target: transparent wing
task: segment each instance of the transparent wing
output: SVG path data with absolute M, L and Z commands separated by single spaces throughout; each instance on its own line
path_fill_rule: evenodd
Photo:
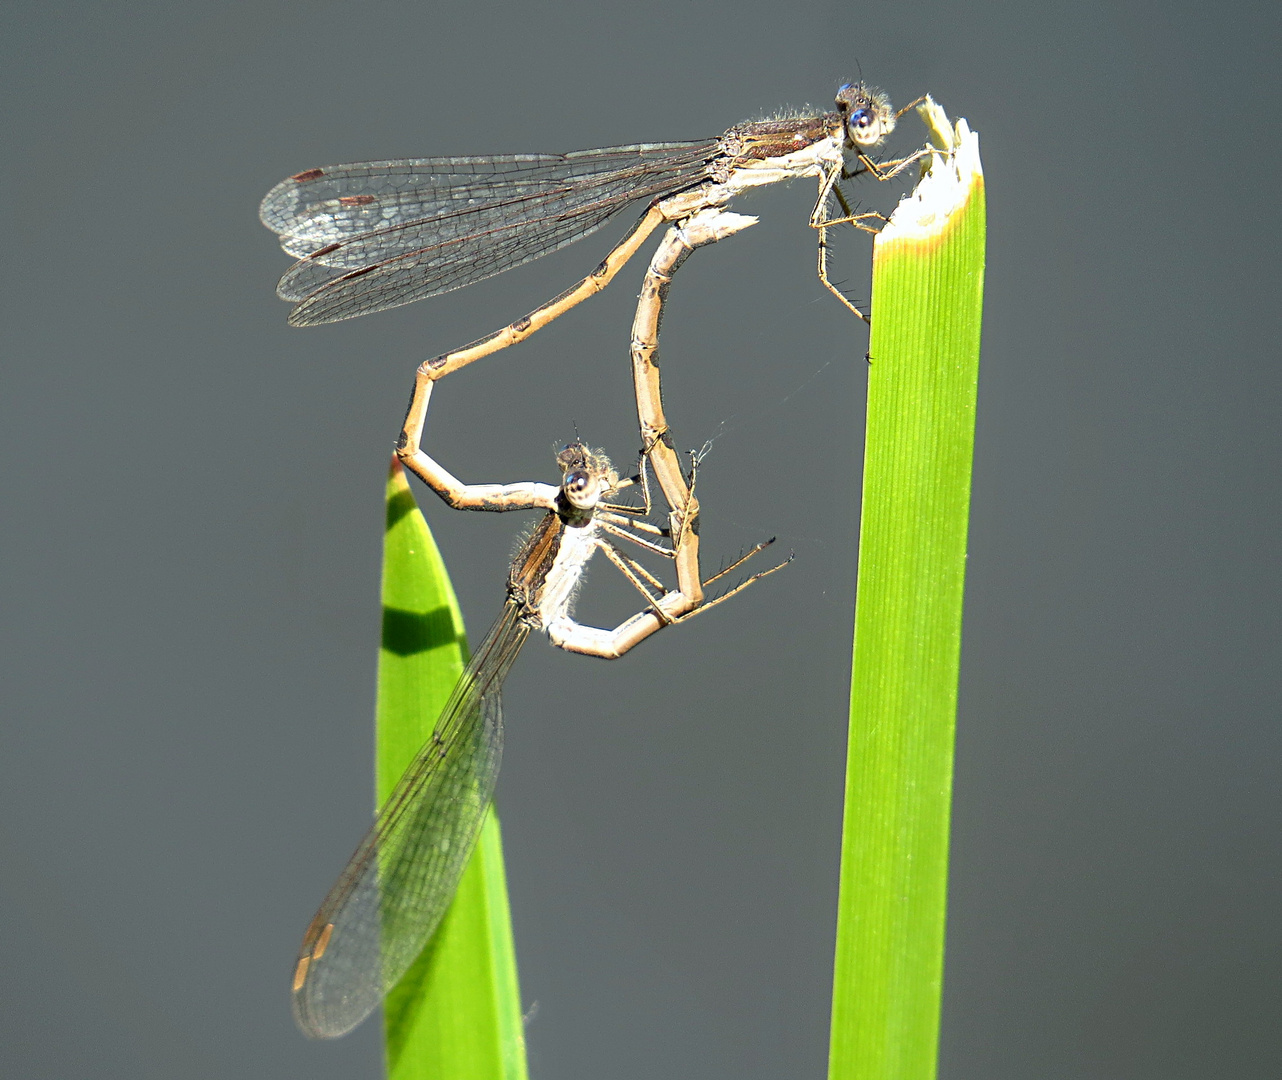
M 265 225 L 281 234 L 282 247 L 301 258 L 281 279 L 277 295 L 298 303 L 289 320 L 295 325 L 315 325 L 397 306 L 464 286 L 530 261 L 591 233 L 630 202 L 681 189 L 702 179 L 719 151 L 716 141 L 614 147 L 559 155 L 517 155 L 380 162 L 312 170 L 285 181 L 270 192 L 259 210 Z
M 300 258 L 320 248 L 370 231 L 497 203 L 501 205 L 544 192 L 551 186 L 588 183 L 612 173 L 648 167 L 662 169 L 702 157 L 717 145 L 712 140 L 688 142 L 640 144 L 572 152 L 564 155 L 503 155 L 407 159 L 359 163 L 311 169 L 282 181 L 267 194 L 260 205 L 260 218 L 265 226 L 281 236 L 286 250 Z
M 501 686 L 528 633 L 515 604 L 509 602 L 462 674 L 429 739 L 404 774 L 308 928 L 302 945 L 293 985 L 294 1015 L 300 1027 L 312 1037 L 337 1037 L 352 1029 L 376 1008 L 430 940 L 451 901 L 476 842 L 497 779 L 502 745 Z
M 305 326 L 325 324 L 399 306 L 461 288 L 533 260 L 591 234 L 631 199 L 626 199 L 588 210 L 581 210 L 566 220 L 551 216 L 535 222 L 512 222 L 487 231 L 464 235 L 350 270 L 327 266 L 317 260 L 299 261 L 281 280 L 277 295 L 297 303 L 289 317 L 290 325 Z

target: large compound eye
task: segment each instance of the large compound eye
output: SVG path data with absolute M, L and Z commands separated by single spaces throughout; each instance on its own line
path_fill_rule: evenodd
M 876 146 L 895 129 L 895 116 L 886 95 L 859 84 L 845 84 L 839 91 L 836 100 L 838 110 L 844 120 L 846 136 L 855 149 L 865 149 Z
M 587 489 L 590 479 L 588 472 L 582 469 L 576 469 L 566 474 L 563 487 L 567 494 L 580 495 Z

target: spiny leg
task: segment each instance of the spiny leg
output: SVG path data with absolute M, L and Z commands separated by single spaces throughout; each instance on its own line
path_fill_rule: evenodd
M 623 528 L 666 538 L 670 536 L 670 530 L 657 526 L 630 514 L 625 514 L 610 510 L 598 510 L 595 515 L 600 520 Z
M 676 549 L 650 541 L 640 536 L 635 535 L 626 529 L 599 518 L 598 522 L 602 530 L 611 534 L 628 540 L 651 553 L 660 555 L 666 558 L 675 559 L 677 555 Z
M 906 157 L 879 165 L 861 152 L 857 156 L 862 167 L 846 175 L 841 165 L 835 166 L 821 179 L 818 197 L 810 218 L 810 224 L 818 233 L 817 272 L 821 283 L 849 310 L 863 321 L 870 322 L 869 317 L 861 311 L 831 282 L 828 272 L 829 245 L 828 230 L 836 225 L 850 224 L 869 232 L 878 231 L 862 223 L 875 217 L 885 222 L 884 216 L 876 212 L 855 214 L 838 186 L 838 181 L 867 172 L 880 181 L 889 180 L 913 162 L 930 153 L 930 148 L 924 148 Z M 830 197 L 836 198 L 843 212 L 844 217 L 834 218 L 826 216 L 827 202 Z
M 652 512 L 652 498 L 649 482 L 648 448 L 641 451 L 637 476 L 629 478 L 619 485 L 619 489 L 640 485 L 642 489 L 643 503 L 641 507 L 633 506 L 619 503 L 603 502 L 599 505 L 605 510 L 616 512 L 624 515 L 648 518 Z
M 845 296 L 830 280 L 828 274 L 828 232 L 830 222 L 825 213 L 828 200 L 836 187 L 842 167 L 838 164 L 828 171 L 820 181 L 818 197 L 809 221 L 810 226 L 817 230 L 818 241 L 817 264 L 817 273 L 822 284 L 849 310 L 862 321 L 869 322 L 869 318 L 852 303 Z
M 705 587 L 734 571 L 757 554 L 774 544 L 777 538 L 773 537 L 755 545 L 747 552 L 703 582 Z
M 897 122 L 901 118 L 908 112 L 927 100 L 928 95 L 923 95 L 904 106 L 895 113 L 895 118 Z
M 877 218 L 884 224 L 888 219 L 878 211 L 870 211 L 858 213 L 849 205 L 839 182 L 832 187 L 831 196 L 835 198 L 843 212 L 843 217 L 825 219 L 823 224 L 826 228 L 842 224 L 853 224 L 865 231 L 875 233 L 879 230 L 863 224 L 864 219 Z
M 601 540 L 598 547 L 647 601 L 651 605 L 656 605 L 666 592 L 664 585 L 634 560 L 628 558 L 606 540 Z M 650 586 L 657 588 L 658 592 L 651 592 Z
M 829 220 L 818 226 L 817 274 L 822 284 L 855 315 L 866 323 L 870 323 L 870 317 L 866 315 L 851 302 L 829 278 L 828 263 L 830 246 L 828 236 L 829 227 L 840 224 L 854 224 L 859 228 L 875 234 L 878 230 L 863 224 L 864 220 L 871 218 L 886 219 L 878 212 L 868 212 L 843 218 Z
M 790 564 L 794 556 L 790 554 L 789 558 L 783 562 L 753 575 L 724 593 L 694 609 L 677 617 L 673 622 L 682 622 L 727 600 L 763 578 L 772 574 Z M 720 572 L 712 578 L 705 585 L 729 572 L 735 567 L 740 565 L 747 559 L 774 542 L 773 539 L 756 546 L 749 553 L 738 560 L 730 567 Z
M 849 173 L 843 170 L 841 178 L 848 179 L 869 173 L 877 181 L 886 181 L 896 176 L 910 165 L 931 153 L 933 148 L 926 146 L 903 158 L 877 162 L 862 152 L 856 155 L 860 166 Z

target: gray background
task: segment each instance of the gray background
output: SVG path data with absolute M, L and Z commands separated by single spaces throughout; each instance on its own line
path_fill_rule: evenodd
M 827 105 L 837 82 L 861 69 L 900 103 L 927 89 L 981 131 L 991 208 L 989 269 L 962 684 L 941 1076 L 955 1078 L 1276 1077 L 1282 1069 L 1279 1029 L 1278 396 L 1277 4 L 608 4 L 6 4 L 0 43 L 4 120 L 3 634 L 0 762 L 0 1076 L 22 1078 L 376 1077 L 376 1025 L 334 1044 L 308 1044 L 292 1027 L 285 988 L 301 929 L 368 820 L 383 475 L 416 362 L 499 326 L 559 290 L 600 258 L 632 214 L 567 252 L 462 293 L 331 328 L 292 331 L 271 289 L 287 261 L 254 217 L 258 198 L 281 177 L 312 165 L 390 156 L 544 150 L 706 135 L 785 105 Z M 807 183 L 746 199 L 762 224 L 688 264 L 664 331 L 669 415 L 685 446 L 718 436 L 701 478 L 707 554 L 728 554 L 777 531 L 796 564 L 727 606 L 608 665 L 531 644 L 508 685 L 509 736 L 501 795 L 534 1077 L 818 1078 L 825 1067 L 866 336 L 815 281 Z M 624 353 L 639 264 L 611 290 L 524 345 L 447 381 L 434 400 L 429 446 L 471 481 L 555 478 L 550 448 L 577 431 L 625 460 L 637 446 Z M 455 514 L 424 497 L 475 636 L 495 614 L 517 520 Z M 584 604 L 593 619 L 621 618 L 636 602 L 601 570 Z M 865 299 L 863 238 L 839 237 L 839 274 Z

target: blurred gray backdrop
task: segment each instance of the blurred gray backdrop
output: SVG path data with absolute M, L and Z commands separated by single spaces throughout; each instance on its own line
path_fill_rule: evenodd
M 259 197 L 280 178 L 313 165 L 394 156 L 552 150 L 706 135 L 788 105 L 828 105 L 837 82 L 859 73 L 901 102 L 927 90 L 980 131 L 992 217 L 963 668 L 941 1069 L 943 1078 L 1266 1078 L 1282 1074 L 1279 1001 L 1278 278 L 1277 4 L 1107 3 L 434 3 L 37 4 L 14 1 L 0 14 L 3 150 L 3 720 L 0 741 L 0 1075 L 27 1080 L 378 1076 L 377 1024 L 335 1044 L 309 1044 L 292 1027 L 286 988 L 301 930 L 369 819 L 383 478 L 416 363 L 521 315 L 594 265 L 633 215 L 554 257 L 461 293 L 334 327 L 293 331 L 272 287 L 288 262 L 254 216 Z M 806 182 L 741 201 L 762 223 L 690 261 L 674 291 L 663 344 L 670 419 L 685 446 L 715 438 L 700 479 L 710 557 L 777 533 L 795 565 L 722 608 L 608 665 L 531 644 L 509 683 L 507 751 L 500 792 L 533 1077 L 794 1079 L 824 1076 L 867 336 L 816 282 Z M 433 399 L 429 447 L 469 481 L 555 480 L 551 449 L 576 431 L 624 460 L 637 448 L 625 351 L 640 262 L 610 290 L 526 343 L 448 380 Z M 422 493 L 475 636 L 494 617 L 518 520 L 452 513 Z M 636 599 L 599 570 L 583 606 L 594 620 L 630 614 Z M 866 301 L 867 238 L 840 235 L 837 274 Z M 906 184 L 863 191 L 886 210 Z M 918 141 L 914 120 L 893 147 Z

